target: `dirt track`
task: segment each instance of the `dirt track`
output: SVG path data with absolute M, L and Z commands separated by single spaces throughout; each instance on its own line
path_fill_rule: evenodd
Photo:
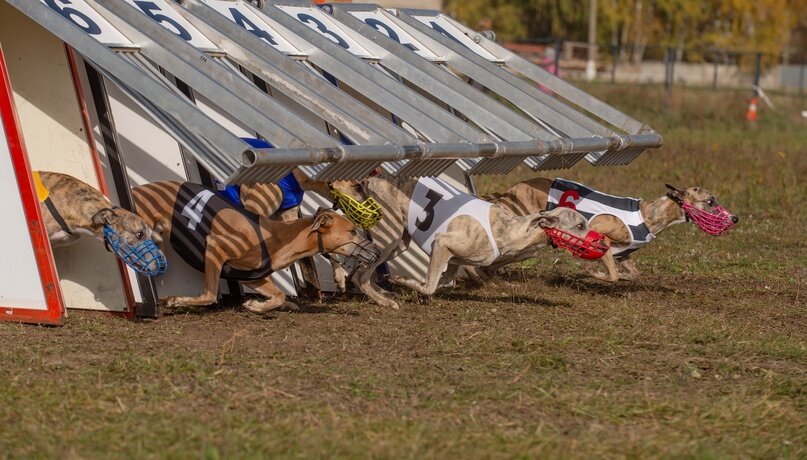
M 807 456 L 807 314 L 804 307 L 807 248 L 804 239 L 807 161 L 804 129 L 791 120 L 773 120 L 755 132 L 723 126 L 720 111 L 698 92 L 699 115 L 661 126 L 668 148 L 644 156 L 628 168 L 596 169 L 583 165 L 562 173 L 613 193 L 654 197 L 663 193 L 663 183 L 709 186 L 742 221 L 727 237 L 713 238 L 685 224 L 666 231 L 654 244 L 636 254 L 642 280 L 613 286 L 583 277 L 575 260 L 551 250 L 529 264 L 508 268 L 503 283 L 475 290 L 443 290 L 431 301 L 404 292 L 400 311 L 384 309 L 357 297 L 328 299 L 325 303 L 302 302 L 304 310 L 257 316 L 237 307 L 176 310 L 156 321 L 132 323 L 104 315 L 72 312 L 64 328 L 0 324 L 0 457 L 306 457 L 454 458 L 607 456 L 790 457 Z M 522 170 L 512 177 L 480 180 L 482 193 L 531 175 Z

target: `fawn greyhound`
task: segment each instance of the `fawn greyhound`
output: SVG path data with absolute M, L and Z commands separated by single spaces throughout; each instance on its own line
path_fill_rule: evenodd
M 174 182 L 157 182 L 133 188 L 133 193 L 139 213 L 149 225 L 162 230 L 163 236 L 188 264 L 204 273 L 204 291 L 198 297 L 170 297 L 166 299 L 166 305 L 207 305 L 217 301 L 219 278 L 240 280 L 269 299 L 263 301 L 249 300 L 243 306 L 257 313 L 281 306 L 296 308 L 274 284 L 270 277 L 272 272 L 286 267 L 296 260 L 319 253 L 323 254 L 334 253 L 357 258 L 364 263 L 372 263 L 379 253 L 371 242 L 359 235 L 353 224 L 333 211 L 320 209 L 315 216 L 289 221 L 271 220 L 236 207 L 209 188 L 197 184 Z
M 571 209 L 561 208 L 549 212 L 541 210 L 526 216 L 519 216 L 500 205 L 493 205 L 461 192 L 442 180 L 425 177 L 417 180 L 396 178 L 385 173 L 354 183 L 342 182 L 333 184 L 343 193 L 351 196 L 358 201 L 373 198 L 379 203 L 384 217 L 379 224 L 368 230 L 381 252 L 376 261 L 359 269 L 354 276 L 354 281 L 365 294 L 381 305 L 398 308 L 398 303 L 384 295 L 392 294 L 374 286 L 370 278 L 377 266 L 405 250 L 412 239 L 431 256 L 425 283 L 394 275 L 390 280 L 394 283 L 410 287 L 425 295 L 432 295 L 438 287 L 452 279 L 460 265 L 483 266 L 516 262 L 533 256 L 536 249 L 547 245 L 547 234 L 542 229 L 559 229 L 582 238 L 589 236 L 589 228 L 585 218 Z
M 662 231 L 672 225 L 693 220 L 703 231 L 718 236 L 736 224 L 739 219 L 720 206 L 712 193 L 704 188 L 696 187 L 681 189 L 668 184 L 666 195 L 652 201 L 614 196 L 595 191 L 584 185 L 562 179 L 535 178 L 514 185 L 505 191 L 484 197 L 491 202 L 506 207 L 520 216 L 557 207 L 569 207 L 578 211 L 588 218 L 592 229 L 605 235 L 611 247 L 601 259 L 606 268 L 607 274 L 590 267 L 588 272 L 597 279 L 614 282 L 620 279 L 633 280 L 640 275 L 630 254 L 651 241 Z

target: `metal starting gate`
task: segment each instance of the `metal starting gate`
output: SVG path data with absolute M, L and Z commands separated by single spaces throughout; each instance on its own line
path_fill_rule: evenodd
M 86 62 L 88 86 L 103 79 L 122 91 L 151 121 L 180 145 L 185 179 L 231 183 L 273 182 L 298 167 L 315 180 L 361 179 L 378 167 L 400 177 L 440 175 L 455 164 L 464 175 L 505 174 L 523 162 L 535 171 L 570 167 L 584 158 L 595 166 L 628 164 L 645 149 L 661 146 L 661 136 L 648 127 L 503 48 L 486 32 L 476 32 L 435 10 L 387 10 L 372 4 L 331 4 L 320 7 L 306 1 L 267 2 L 259 8 L 241 0 L 3 0 L 64 42 Z M 114 175 L 119 202 L 131 208 L 127 169 L 121 165 Z M 141 302 L 156 302 L 153 283 L 140 277 Z M 252 148 L 242 137 L 264 137 L 274 148 Z M 167 178 L 144 173 L 141 182 Z M 109 122 L 106 130 L 115 132 L 115 123 Z

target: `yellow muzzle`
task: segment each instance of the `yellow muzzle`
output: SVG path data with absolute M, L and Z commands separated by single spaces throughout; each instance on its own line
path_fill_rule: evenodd
M 343 212 L 346 218 L 352 222 L 357 227 L 364 229 L 368 229 L 376 225 L 382 219 L 381 207 L 372 197 L 368 197 L 364 202 L 359 202 L 350 196 L 332 187 L 330 189 L 336 204 Z

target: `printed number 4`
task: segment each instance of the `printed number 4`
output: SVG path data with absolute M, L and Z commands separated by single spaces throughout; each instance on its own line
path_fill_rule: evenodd
M 202 219 L 203 215 L 203 211 L 208 201 L 214 194 L 211 190 L 203 190 L 191 199 L 187 205 L 182 210 L 181 215 L 189 219 L 188 226 L 189 230 L 195 230 L 197 225 Z
M 425 220 L 416 219 L 415 225 L 417 229 L 423 232 L 427 231 L 432 226 L 435 215 L 435 205 L 444 197 L 439 193 L 431 189 L 427 192 L 426 197 L 429 201 L 423 210 L 426 214 Z

